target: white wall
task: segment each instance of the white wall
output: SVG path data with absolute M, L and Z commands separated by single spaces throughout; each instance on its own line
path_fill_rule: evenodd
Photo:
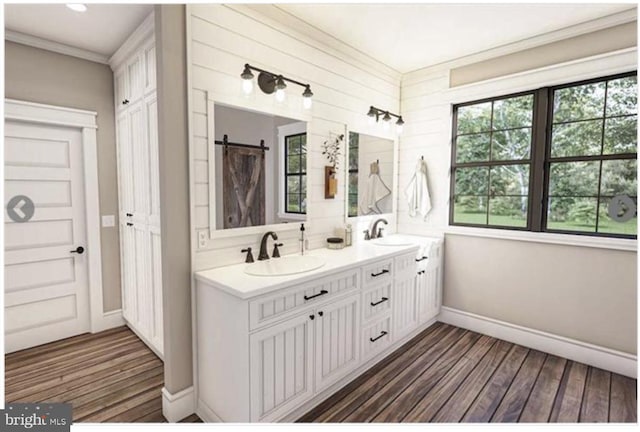
M 499 232 L 496 238 L 483 238 L 468 235 L 472 231 L 457 230 L 455 235 L 446 233 L 445 255 L 444 305 L 453 308 L 625 352 L 636 353 L 636 282 L 637 278 L 636 251 L 623 251 L 572 245 L 566 246 L 528 241 L 501 240 Z M 452 104 L 611 74 L 636 69 L 637 60 L 635 49 L 556 65 L 483 82 L 449 89 L 449 69 L 445 66 L 413 72 L 404 76 L 402 84 L 402 113 L 406 122 L 405 131 L 400 140 L 400 162 L 398 231 L 408 233 L 430 235 L 456 230 L 448 228 Z M 427 164 L 433 208 L 426 221 L 409 217 L 403 191 L 410 179 L 416 160 L 423 155 Z M 539 233 L 538 240 L 550 234 Z
M 192 209 L 194 214 L 194 245 L 196 249 L 194 264 L 196 270 L 243 262 L 244 256 L 239 250 L 248 246 L 258 248 L 260 235 L 239 235 L 222 239 L 208 240 L 205 247 L 198 247 L 197 232 L 209 233 L 208 171 L 209 151 L 207 144 L 207 99 L 222 103 L 307 121 L 309 165 L 308 172 L 309 228 L 307 234 L 313 248 L 323 246 L 325 238 L 332 235 L 336 227 L 344 226 L 345 216 L 344 187 L 345 183 L 344 170 L 339 171 L 340 186 L 336 199 L 324 200 L 324 166 L 328 163 L 321 153 L 321 144 L 332 134 L 345 134 L 346 125 L 365 131 L 367 120 L 366 114 L 371 104 L 397 113 L 400 96 L 400 76 L 392 70 L 344 47 L 322 46 L 303 35 L 261 16 L 242 5 L 188 5 L 187 10 L 187 22 L 191 38 L 188 42 L 191 94 Z M 301 89 L 291 84 L 287 90 L 287 101 L 283 104 L 276 104 L 272 95 L 265 95 L 258 91 L 248 98 L 242 96 L 240 77 L 245 62 L 310 84 L 314 93 L 312 113 L 303 112 L 301 105 Z M 298 247 L 298 231 L 280 232 L 284 253 L 294 253 Z

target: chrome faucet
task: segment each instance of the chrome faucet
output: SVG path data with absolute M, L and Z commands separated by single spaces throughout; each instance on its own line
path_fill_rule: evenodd
M 272 231 L 267 231 L 263 236 L 261 240 L 260 249 L 259 255 L 257 259 L 260 260 L 267 260 L 270 258 L 267 251 L 267 241 L 270 235 L 274 241 L 278 241 L 278 237 L 276 233 Z
M 371 236 L 370 234 L 371 239 L 381 238 L 382 236 L 382 232 L 383 228 L 382 227 L 378 229 L 377 225 L 381 222 L 382 222 L 386 225 L 388 224 L 387 220 L 383 218 L 379 218 L 381 219 L 376 220 L 373 225 L 371 231 Z

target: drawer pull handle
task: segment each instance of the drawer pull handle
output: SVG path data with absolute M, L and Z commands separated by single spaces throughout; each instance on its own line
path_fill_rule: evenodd
M 304 296 L 304 300 L 306 301 L 314 298 L 320 296 L 327 294 L 328 294 L 328 291 L 326 290 L 321 290 L 319 293 L 311 296 Z
M 371 302 L 370 305 L 372 306 L 376 306 L 388 300 L 388 298 L 386 297 L 382 297 L 380 301 L 373 303 L 375 302 Z
M 133 223 L 127 222 L 126 225 L 129 226 L 133 226 Z
M 422 256 L 421 258 L 415 259 L 416 262 L 420 262 L 429 258 L 426 256 Z
M 382 331 L 380 335 L 374 338 L 370 338 L 370 342 L 374 342 L 388 334 L 386 331 Z
M 128 217 L 132 217 L 134 215 L 131 213 L 126 213 L 127 218 Z
M 372 278 L 373 277 L 377 277 L 382 275 L 386 273 L 389 273 L 389 271 L 388 269 L 384 269 L 378 273 L 371 273 Z

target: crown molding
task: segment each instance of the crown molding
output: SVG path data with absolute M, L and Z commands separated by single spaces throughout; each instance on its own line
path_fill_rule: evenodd
M 472 54 L 409 72 L 404 75 L 403 80 L 404 85 L 422 81 L 423 77 L 438 71 L 448 70 L 511 54 L 556 42 L 624 24 L 637 21 L 637 8 L 633 8 L 613 14 L 539 35 Z
M 154 14 L 153 10 L 131 34 L 116 52 L 108 59 L 108 63 L 114 71 L 118 68 L 123 61 L 143 43 L 151 36 L 154 34 L 155 21 Z
M 107 56 L 90 51 L 45 39 L 35 36 L 7 29 L 5 31 L 5 40 L 45 50 L 94 62 L 104 64 L 108 64 L 108 56 Z

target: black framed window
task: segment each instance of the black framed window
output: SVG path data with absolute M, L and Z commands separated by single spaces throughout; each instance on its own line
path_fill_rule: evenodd
M 306 198 L 307 194 L 306 185 L 306 170 L 307 162 L 306 133 L 285 136 L 284 141 L 284 162 L 285 168 L 284 173 L 285 179 L 285 213 L 306 214 Z
M 453 162 L 453 191 L 452 220 L 453 224 L 528 228 L 529 188 L 531 166 L 534 93 L 526 93 L 517 95 L 457 106 L 456 111 Z
M 450 224 L 564 233 L 635 238 L 637 234 L 636 212 L 637 198 L 637 77 L 636 72 L 535 90 L 530 92 L 462 104 L 454 106 Z
M 353 217 L 358 216 L 358 170 L 359 148 L 359 134 L 351 132 L 349 134 L 348 170 L 348 216 Z

